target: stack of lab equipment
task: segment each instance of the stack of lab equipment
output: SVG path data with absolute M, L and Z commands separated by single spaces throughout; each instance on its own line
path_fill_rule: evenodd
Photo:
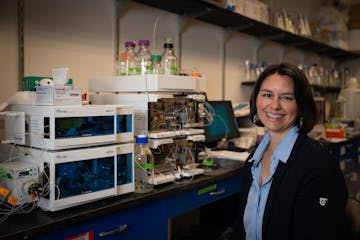
M 37 206 L 45 210 L 55 211 L 96 200 L 127 193 L 134 191 L 134 149 L 133 108 L 128 105 L 82 105 L 80 96 L 67 101 L 67 105 L 60 105 L 58 99 L 65 96 L 56 92 L 63 86 L 47 86 L 47 93 L 55 93 L 44 95 L 42 91 L 41 101 L 9 105 L 11 112 L 21 113 L 25 114 L 24 126 L 26 133 L 23 143 L 19 145 L 1 144 L 2 158 L 8 160 L 1 163 L 2 169 L 7 169 L 11 172 L 19 168 L 19 164 L 15 165 L 15 162 L 21 162 L 21 167 L 29 165 L 35 167 L 37 175 L 25 170 L 24 175 L 36 176 L 31 179 L 31 188 L 26 185 L 28 189 L 32 190 L 32 201 L 36 201 Z M 3 181 L 7 186 L 12 187 L 7 179 L 7 183 Z M 54 101 L 43 101 L 51 97 Z
M 93 78 L 89 79 L 89 93 L 90 101 L 95 104 L 116 104 L 121 103 L 133 106 L 134 112 L 134 135 L 144 134 L 148 135 L 150 147 L 154 156 L 154 175 L 153 184 L 157 185 L 191 177 L 200 174 L 204 173 L 204 170 L 198 167 L 196 160 L 196 153 L 197 143 L 205 141 L 204 128 L 205 80 L 204 78 L 175 75 L 151 74 L 144 75 L 101 77 Z

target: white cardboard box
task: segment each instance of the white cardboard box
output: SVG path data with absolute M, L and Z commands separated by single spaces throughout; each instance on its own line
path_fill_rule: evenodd
M 348 43 L 349 49 L 347 49 L 351 51 L 355 51 L 359 52 L 360 50 L 360 29 L 353 29 L 348 31 Z
M 82 105 L 81 92 L 81 91 L 80 87 L 66 86 L 39 86 L 37 87 L 36 88 L 36 104 L 39 105 Z

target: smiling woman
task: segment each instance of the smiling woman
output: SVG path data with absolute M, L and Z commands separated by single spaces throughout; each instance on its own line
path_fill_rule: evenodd
M 278 89 L 282 90 L 284 95 L 283 98 L 290 97 L 294 99 L 297 107 L 296 124 L 300 127 L 299 132 L 308 133 L 313 127 L 316 122 L 317 110 L 310 86 L 305 74 L 296 66 L 288 64 L 281 64 L 268 67 L 260 76 L 252 93 L 250 101 L 250 117 L 258 120 L 253 122 L 259 126 L 264 126 L 258 116 L 258 111 L 256 102 L 261 88 L 264 89 L 263 82 L 269 78 L 273 80 L 269 85 L 271 86 L 276 83 Z M 280 85 L 285 83 L 289 89 L 283 89 Z M 283 81 L 277 82 L 275 78 Z
M 288 76 L 284 76 L 277 74 L 273 74 L 266 78 L 261 86 L 260 92 L 257 96 L 256 100 L 257 112 L 260 120 L 270 133 L 277 134 L 282 136 L 286 134 L 289 129 L 294 126 L 297 118 L 298 110 L 297 105 L 293 91 L 293 82 Z
M 257 81 L 250 102 L 250 114 L 256 125 L 266 127 L 267 132 L 257 148 L 249 157 L 243 166 L 240 201 L 239 207 L 240 211 L 238 221 L 227 231 L 223 239 L 280 240 L 305 239 L 343 239 L 343 223 L 347 193 L 344 179 L 336 159 L 317 142 L 306 135 L 313 127 L 316 122 L 316 107 L 309 84 L 305 75 L 298 67 L 288 64 L 280 64 L 271 66 L 264 70 Z

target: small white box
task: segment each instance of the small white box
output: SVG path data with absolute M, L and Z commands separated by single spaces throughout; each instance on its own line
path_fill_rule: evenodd
M 269 16 L 268 7 L 267 5 L 259 1 L 249 0 L 242 0 L 238 3 L 240 8 L 239 13 L 240 13 L 248 17 L 268 24 L 269 20 Z
M 39 105 L 82 105 L 81 92 L 81 91 L 80 87 L 66 86 L 39 86 L 37 87 L 36 88 L 36 104 Z
M 5 112 L 0 112 L 0 137 L 1 143 L 13 143 L 21 145 L 25 145 L 25 112 L 7 111 L 3 111 Z

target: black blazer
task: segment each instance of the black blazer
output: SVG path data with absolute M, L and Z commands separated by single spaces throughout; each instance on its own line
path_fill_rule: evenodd
M 266 204 L 263 221 L 263 240 L 279 240 L 312 239 L 320 240 L 343 239 L 343 225 L 347 192 L 345 182 L 337 160 L 325 149 L 317 142 L 305 135 L 300 134 L 293 148 L 286 164 L 280 162 L 273 176 L 273 180 Z M 251 170 L 252 162 L 247 161 L 244 165 L 242 172 L 242 179 L 240 191 L 240 195 L 239 216 L 238 221 L 224 239 L 245 239 L 245 232 L 243 224 L 243 216 L 252 179 Z M 326 202 L 324 206 L 320 203 L 320 198 L 327 198 Z

